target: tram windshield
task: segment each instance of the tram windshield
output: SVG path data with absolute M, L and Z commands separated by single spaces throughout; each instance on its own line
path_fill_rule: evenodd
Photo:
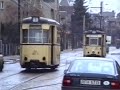
M 102 38 L 100 37 L 86 37 L 85 40 L 85 45 L 102 45 Z
M 42 43 L 42 37 L 41 39 L 42 35 L 42 30 L 29 30 L 29 43 Z
M 98 45 L 98 39 L 96 38 L 90 38 L 90 45 Z
M 27 30 L 23 30 L 23 41 L 21 42 L 26 43 L 50 43 L 49 40 L 50 42 L 49 37 L 49 30 L 41 30 L 37 29 L 33 30 L 35 29 L 30 29 L 29 31 Z

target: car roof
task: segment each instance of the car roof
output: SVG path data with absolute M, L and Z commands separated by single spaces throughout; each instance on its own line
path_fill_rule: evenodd
M 102 61 L 107 61 L 105 60 L 109 61 L 113 61 L 114 63 L 115 60 L 111 58 L 107 58 L 99 57 L 81 57 L 79 58 L 74 59 L 77 60 L 97 60 L 95 59 Z

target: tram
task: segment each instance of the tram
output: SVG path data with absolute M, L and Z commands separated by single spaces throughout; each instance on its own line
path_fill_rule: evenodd
M 104 31 L 96 30 L 87 30 L 89 31 L 85 31 L 83 37 L 83 50 L 84 48 L 83 52 L 84 51 L 83 55 L 84 54 L 83 56 L 87 57 L 85 56 L 90 57 L 105 57 L 107 52 L 106 50 L 107 50 L 106 46 L 107 48 L 106 39 L 106 35 Z
M 21 28 L 20 33 L 20 44 L 21 42 L 20 49 L 20 64 L 22 68 L 30 69 L 33 68 L 47 68 L 54 69 L 58 67 L 60 63 L 60 31 L 59 26 L 60 26 L 58 22 L 54 20 L 46 18 L 40 17 L 28 17 L 23 19 Z
M 119 49 L 120 47 L 120 39 L 117 38 L 115 41 L 116 41 L 115 44 L 117 49 Z

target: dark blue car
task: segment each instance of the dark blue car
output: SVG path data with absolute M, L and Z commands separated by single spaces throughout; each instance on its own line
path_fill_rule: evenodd
M 85 57 L 82 58 L 78 60 L 74 60 L 70 65 L 68 69 L 66 70 L 65 71 L 62 84 L 62 90 L 120 90 L 120 67 L 118 63 L 117 62 L 117 61 L 111 59 L 103 58 Z

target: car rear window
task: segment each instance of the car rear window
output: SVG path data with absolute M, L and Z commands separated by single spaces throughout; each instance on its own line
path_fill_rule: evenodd
M 114 63 L 111 61 L 105 61 L 91 60 L 78 60 L 76 61 L 75 61 L 69 69 L 70 72 L 81 73 L 92 73 L 105 74 L 114 75 L 115 73 Z

